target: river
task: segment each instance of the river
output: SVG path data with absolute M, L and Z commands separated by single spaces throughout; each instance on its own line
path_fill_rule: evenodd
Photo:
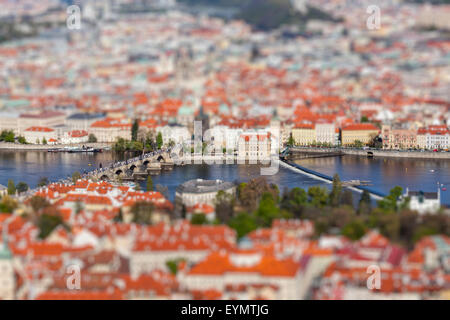
M 450 160 L 422 160 L 416 159 L 370 158 L 351 156 L 343 156 L 341 157 L 319 158 L 300 160 L 296 161 L 298 164 L 331 176 L 336 172 L 340 175 L 342 180 L 358 179 L 371 181 L 373 189 L 386 193 L 393 187 L 398 185 L 404 188 L 408 187 L 412 190 L 437 191 L 437 181 L 450 188 Z M 12 179 L 17 183 L 22 180 L 34 188 L 41 177 L 47 177 L 51 182 L 69 176 L 76 171 L 82 172 L 99 166 L 100 162 L 104 166 L 116 160 L 120 160 L 124 157 L 110 152 L 93 154 L 65 153 L 51 153 L 40 151 L 14 151 L 0 150 L 0 184 L 7 185 L 8 179 Z M 260 176 L 260 168 L 255 165 L 203 165 L 176 166 L 173 170 L 153 177 L 154 185 L 160 184 L 168 187 L 169 197 L 173 201 L 176 186 L 188 180 L 197 178 L 210 179 L 218 179 L 242 182 Z M 315 185 L 329 186 L 328 184 L 309 178 L 280 167 L 279 172 L 273 176 L 266 176 L 269 182 L 277 184 L 281 191 L 286 187 L 291 188 L 296 186 L 306 188 Z M 450 206 L 450 191 L 444 191 L 442 195 L 442 203 Z

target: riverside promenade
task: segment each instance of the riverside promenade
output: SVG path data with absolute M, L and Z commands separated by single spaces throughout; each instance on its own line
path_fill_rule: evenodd
M 405 151 L 399 150 L 380 149 L 368 148 L 364 149 L 358 148 L 347 148 L 343 147 L 329 148 L 307 147 L 289 147 L 289 154 L 306 154 L 310 156 L 313 154 L 326 156 L 327 155 L 337 155 L 338 153 L 341 155 L 347 155 L 368 157 L 382 157 L 397 158 L 420 159 L 450 160 L 450 152 L 444 152 L 422 151 L 416 150 L 412 151 L 404 150 Z
M 80 147 L 85 146 L 91 148 L 103 149 L 107 149 L 111 148 L 111 144 L 105 143 L 90 143 L 68 144 L 48 144 L 44 145 L 40 144 L 24 144 L 14 143 L 0 142 L 0 151 L 3 150 L 29 151 L 46 151 L 57 148 L 72 147 Z

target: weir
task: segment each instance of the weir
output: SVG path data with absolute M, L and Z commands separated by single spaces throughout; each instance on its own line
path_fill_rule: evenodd
M 294 163 L 283 160 L 280 161 L 281 166 L 282 166 L 295 172 L 302 174 L 311 178 L 331 184 L 333 181 L 332 177 L 310 169 L 306 168 Z M 363 186 L 343 186 L 343 187 L 356 192 L 361 193 L 365 190 L 368 191 L 372 199 L 376 200 L 380 200 L 387 195 L 376 190 Z

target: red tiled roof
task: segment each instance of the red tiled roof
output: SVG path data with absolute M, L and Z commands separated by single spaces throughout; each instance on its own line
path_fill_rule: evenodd
M 76 290 L 70 291 L 61 291 L 57 290 L 53 291 L 47 291 L 40 294 L 35 300 L 123 300 L 123 296 L 121 292 L 117 289 L 114 290 L 98 291 L 94 290 L 90 291 L 81 290 L 81 291 Z
M 42 127 L 34 126 L 35 127 L 31 127 L 25 130 L 25 131 L 40 132 L 53 132 L 54 130 L 54 129 L 46 127 Z
M 73 138 L 84 137 L 88 135 L 88 132 L 84 130 L 76 130 L 69 132 L 68 135 Z
M 301 268 L 300 264 L 290 258 L 282 259 L 277 259 L 274 255 L 262 254 L 261 259 L 258 263 L 252 266 L 241 266 L 233 264 L 229 253 L 223 252 L 215 252 L 211 254 L 204 260 L 195 265 L 188 273 L 190 275 L 222 275 L 226 273 L 231 273 L 235 272 L 240 273 L 256 273 L 266 277 L 294 277 Z

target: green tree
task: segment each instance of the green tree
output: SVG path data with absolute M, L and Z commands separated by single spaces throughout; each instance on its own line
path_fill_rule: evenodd
M 47 141 L 45 137 L 42 139 L 42 143 L 43 145 L 47 145 Z
M 32 208 L 35 215 L 39 215 L 43 210 L 47 208 L 51 205 L 48 200 L 43 197 L 39 196 L 33 196 L 30 200 L 30 204 Z
M 113 221 L 119 223 L 123 222 L 123 212 L 121 207 L 119 210 L 119 213 L 114 217 Z
M 25 182 L 19 182 L 16 186 L 17 191 L 20 193 L 28 191 L 29 187 Z
M 37 226 L 39 230 L 39 235 L 37 236 L 41 239 L 45 239 L 48 235 L 50 235 L 54 229 L 61 225 L 65 226 L 67 228 L 64 224 L 61 216 L 59 215 L 54 215 L 46 214 L 47 213 L 40 215 L 37 222 Z
M 413 241 L 416 242 L 420 240 L 424 237 L 438 234 L 438 232 L 435 228 L 428 226 L 419 226 L 415 232 L 413 236 Z
M 275 219 L 278 215 L 280 211 L 281 210 L 277 207 L 272 195 L 269 193 L 264 193 L 259 203 L 259 207 L 256 211 L 256 216 L 262 221 L 262 225 L 266 227 L 270 227 L 272 223 L 273 219 Z
M 361 119 L 360 123 L 361 121 L 361 123 L 365 123 L 369 122 L 369 120 L 367 116 L 362 116 Z
M 331 210 L 331 214 L 329 214 L 327 210 L 324 216 L 325 216 L 329 219 L 330 227 L 334 228 L 341 229 L 346 225 L 351 222 L 355 220 L 356 217 L 353 208 L 347 206 L 340 206 L 342 207 L 334 208 Z
M 16 192 L 16 188 L 13 180 L 9 178 L 7 188 L 8 195 L 15 195 Z
M 250 180 L 247 184 L 242 184 L 238 187 L 238 191 L 239 201 L 242 206 L 246 208 L 249 212 L 253 212 L 258 207 L 258 203 L 264 193 L 271 193 L 274 200 L 278 201 L 279 193 L 278 188 L 274 185 L 269 185 L 264 177 L 260 177 L 255 179 Z
M 242 212 L 237 215 L 230 220 L 228 224 L 231 228 L 235 230 L 239 239 L 243 237 L 252 231 L 256 230 L 257 228 L 257 224 L 256 220 L 254 216 L 244 212 Z
M 234 197 L 230 194 L 222 190 L 221 190 L 217 193 L 215 201 L 215 211 L 217 219 L 222 223 L 228 223 L 229 220 L 233 217 L 234 213 L 234 207 L 235 201 Z
M 139 183 L 137 182 L 136 181 L 134 189 L 137 191 L 141 191 L 141 187 Z
M 18 142 L 21 144 L 27 144 L 27 142 L 24 136 L 19 136 L 18 138 Z
M 342 234 L 343 235 L 350 239 L 355 241 L 358 240 L 363 237 L 366 231 L 364 223 L 357 219 L 354 219 L 353 221 L 345 225 L 341 232 Z
M 177 258 L 179 259 L 168 260 L 166 263 L 166 265 L 170 272 L 174 275 L 176 275 L 177 274 L 180 263 L 184 263 L 186 260 L 183 258 Z
M 132 141 L 137 141 L 139 128 L 139 123 L 137 119 L 135 119 L 132 126 L 131 131 L 131 137 Z
M 113 146 L 113 150 L 117 152 L 122 152 L 126 151 L 127 147 L 127 143 L 126 140 L 120 137 L 119 136 Z
M 293 146 L 295 145 L 295 141 L 293 137 L 292 132 L 289 137 L 287 145 L 289 146 Z
M 7 195 L 6 195 L 2 197 L 0 204 L 0 213 L 13 213 L 13 212 L 18 206 L 17 202 L 11 197 Z
M 40 144 L 40 141 L 38 137 L 36 140 L 36 144 Z
M 134 223 L 146 225 L 151 225 L 153 216 L 154 206 L 152 203 L 143 201 L 139 201 L 141 202 L 137 202 L 132 206 L 130 211 L 132 215 L 132 220 Z
M 417 229 L 420 224 L 424 223 L 425 226 L 427 226 L 426 221 L 421 221 L 419 224 L 419 216 L 417 212 L 407 209 L 406 210 L 402 210 L 398 213 L 400 229 L 399 232 L 399 242 L 409 250 L 412 250 L 414 246 L 414 236 Z
M 285 191 L 281 202 L 281 208 L 290 212 L 297 218 L 300 218 L 302 214 L 308 199 L 306 192 L 303 188 L 295 187 L 289 191 Z
M 328 202 L 328 192 L 326 188 L 322 187 L 314 186 L 315 187 L 311 187 L 308 189 L 309 203 L 313 206 L 319 208 L 321 208 L 325 206 Z
M 400 186 L 393 187 L 390 191 L 389 195 L 388 195 L 378 202 L 378 207 L 382 210 L 386 212 L 393 211 L 397 211 L 399 208 L 399 200 L 402 194 L 403 190 Z
M 237 186 L 237 196 L 240 201 L 244 190 L 247 185 L 247 183 L 243 182 L 241 183 Z
M 359 140 L 355 140 L 354 142 L 354 146 L 357 148 L 362 148 L 364 147 L 364 143 L 363 142 Z
M 72 179 L 73 183 L 75 183 L 79 180 L 81 179 L 81 174 L 77 171 L 72 174 Z
M 134 151 L 138 151 L 140 152 L 144 150 L 144 143 L 140 141 L 129 141 L 122 138 L 118 137 L 116 141 L 113 146 L 113 150 L 117 152 Z
M 0 140 L 5 142 L 14 143 L 15 141 L 15 136 L 13 131 L 11 130 L 3 130 L 0 135 Z
M 130 151 L 139 151 L 139 152 L 143 151 L 144 147 L 144 144 L 142 142 L 138 141 L 133 141 L 127 149 Z
M 400 225 L 399 216 L 391 212 L 387 212 L 379 208 L 375 208 L 371 213 L 368 220 L 368 226 L 371 228 L 378 229 L 380 233 L 384 236 L 388 238 L 392 241 L 397 242 L 399 238 Z
M 207 220 L 206 215 L 201 213 L 196 213 L 198 214 L 193 214 L 191 218 L 191 224 L 196 225 L 200 225 L 207 224 L 208 221 Z
M 342 184 L 339 175 L 336 173 L 333 177 L 333 181 L 332 190 L 329 196 L 330 205 L 334 207 L 335 207 L 339 206 L 341 202 L 342 192 Z
M 41 177 L 38 182 L 37 186 L 39 187 L 43 187 L 49 184 L 49 181 L 47 177 Z
M 158 150 L 159 149 L 161 149 L 163 145 L 163 140 L 161 132 L 158 132 L 156 140 Z
M 354 207 L 353 199 L 353 195 L 352 191 L 347 189 L 343 191 L 341 199 L 341 204 L 349 206 Z
M 371 200 L 370 193 L 366 190 L 364 190 L 361 196 L 359 203 L 358 210 L 358 214 L 369 214 L 371 210 Z
M 146 190 L 149 191 L 154 191 L 154 188 L 153 181 L 150 175 L 147 177 Z
M 96 143 L 98 141 L 96 136 L 95 135 L 91 133 L 90 135 L 89 133 L 88 142 L 91 143 Z
M 152 151 L 154 150 L 155 146 L 155 141 L 153 133 L 154 132 L 150 132 L 146 135 L 145 140 L 145 149 L 151 152 Z
M 324 234 L 328 233 L 328 232 L 330 228 L 330 220 L 324 217 L 317 217 L 314 222 L 314 227 L 315 235 L 318 237 Z

